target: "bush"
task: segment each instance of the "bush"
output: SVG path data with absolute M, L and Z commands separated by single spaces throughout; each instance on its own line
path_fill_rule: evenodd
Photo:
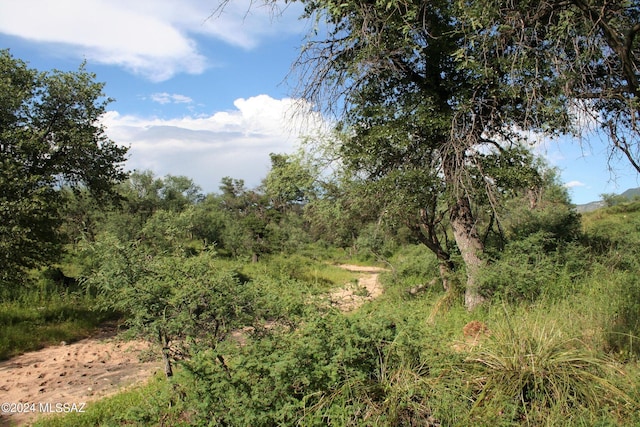
M 196 256 L 188 257 L 183 254 L 169 255 L 150 255 L 145 248 L 129 243 L 123 244 L 112 238 L 107 238 L 94 244 L 98 267 L 88 276 L 87 285 L 98 289 L 104 308 L 125 313 L 131 332 L 156 344 L 161 348 L 167 376 L 172 376 L 172 362 L 175 355 L 189 354 L 189 350 L 185 345 L 194 339 L 214 346 L 233 330 L 252 323 L 255 315 L 257 296 L 254 287 L 246 282 L 241 282 L 235 269 L 218 268 L 214 253 L 205 250 Z
M 542 295 L 555 299 L 564 297 L 575 292 L 581 279 L 587 275 L 590 269 L 590 256 L 587 249 L 576 243 L 571 243 L 560 245 L 551 234 L 543 232 L 531 234 L 525 239 L 509 243 L 499 258 L 482 271 L 479 280 L 481 292 L 486 296 L 505 300 L 511 303 L 524 301 L 533 302 Z
M 420 411 L 410 396 L 421 394 L 417 389 L 408 394 L 409 383 L 417 385 L 421 382 L 418 368 L 421 364 L 418 351 L 393 344 L 398 336 L 398 325 L 390 319 L 352 318 L 333 311 L 308 319 L 301 328 L 290 333 L 274 333 L 249 342 L 244 346 L 203 352 L 186 365 L 197 386 L 194 401 L 201 402 L 198 408 L 199 415 L 217 425 L 241 426 L 300 425 L 310 426 L 371 424 L 370 418 L 391 419 L 399 417 L 410 407 Z M 395 392 L 394 403 L 389 400 Z M 406 387 L 405 392 L 400 392 L 400 387 Z M 401 364 L 401 359 L 410 364 Z
M 418 285 L 423 285 L 429 282 L 434 278 L 439 277 L 439 268 L 437 258 L 423 245 L 415 245 L 405 247 L 396 253 L 390 261 L 393 267 L 393 283 L 402 283 L 402 286 L 408 287 Z

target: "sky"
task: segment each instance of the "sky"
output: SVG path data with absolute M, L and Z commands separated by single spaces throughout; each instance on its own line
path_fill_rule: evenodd
M 296 82 L 286 78 L 303 42 L 310 25 L 299 18 L 301 11 L 299 5 L 289 5 L 277 16 L 268 7 L 250 6 L 251 0 L 232 0 L 222 13 L 216 13 L 217 0 L 0 0 L 0 49 L 9 48 L 13 56 L 42 71 L 54 69 L 74 72 L 84 60 L 87 69 L 97 75 L 97 81 L 106 82 L 104 92 L 113 99 L 103 120 L 108 136 L 116 142 L 130 147 L 127 170 L 151 170 L 159 177 L 167 174 L 188 176 L 207 193 L 217 192 L 222 176 L 243 179 L 249 188 L 258 186 L 270 168 L 269 153 L 292 153 L 298 149 L 300 138 L 311 131 L 309 123 L 318 123 L 318 118 L 292 120 L 293 114 L 303 102 L 291 97 Z M 602 193 L 618 193 L 640 185 L 640 178 L 625 161 L 613 161 L 613 173 L 608 166 L 606 144 L 595 137 L 581 144 L 569 138 L 538 143 L 536 150 L 560 171 L 562 181 L 576 204 L 599 200 Z

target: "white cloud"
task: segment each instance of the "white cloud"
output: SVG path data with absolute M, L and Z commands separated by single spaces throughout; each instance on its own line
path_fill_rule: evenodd
M 54 2 L 47 0 L 22 0 L 18 1 L 5 1 L 0 4 L 0 32 L 40 43 L 54 43 L 65 52 L 97 62 L 120 66 L 155 81 L 163 81 L 178 73 L 200 74 L 210 64 L 199 50 L 194 35 L 200 35 L 221 40 L 227 43 L 247 49 L 254 47 L 266 36 L 299 31 L 302 25 L 292 18 L 298 14 L 287 15 L 286 25 L 272 20 L 268 8 L 250 7 L 251 0 L 234 0 L 219 16 L 210 16 L 217 1 L 185 0 L 59 0 Z
M 155 93 L 151 95 L 152 102 L 153 101 L 163 105 L 171 103 L 178 103 L 176 104 L 186 103 L 188 104 L 194 102 L 191 98 L 187 96 L 179 94 L 171 94 L 164 92 L 160 93 Z
M 582 182 L 575 180 L 571 181 L 570 181 L 564 184 L 564 187 L 569 188 L 582 187 L 586 186 L 586 184 Z
M 270 166 L 269 153 L 293 152 L 297 147 L 300 136 L 318 131 L 323 124 L 317 115 L 305 114 L 299 126 L 292 126 L 292 113 L 299 104 L 293 99 L 274 99 L 266 95 L 234 101 L 235 109 L 216 113 L 206 116 L 169 119 L 147 118 L 120 114 L 115 111 L 108 112 L 103 119 L 109 137 L 119 144 L 130 146 L 128 169 L 150 169 L 160 176 L 168 174 L 189 176 L 207 192 L 216 192 L 222 176 L 244 179 L 249 187 L 258 185 L 266 175 Z

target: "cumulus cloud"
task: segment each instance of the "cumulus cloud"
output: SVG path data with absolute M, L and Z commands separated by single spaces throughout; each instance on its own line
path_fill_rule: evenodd
M 216 39 L 247 49 L 255 47 L 263 37 L 278 33 L 300 31 L 300 26 L 291 16 L 284 26 L 273 23 L 268 9 L 250 7 L 251 0 L 240 0 L 232 2 L 221 14 L 212 15 L 215 2 L 203 2 L 199 0 L 60 0 L 53 2 L 46 0 L 23 0 L 2 3 L 0 14 L 0 32 L 35 42 L 55 44 L 66 52 L 101 63 L 120 66 L 155 81 L 163 81 L 178 73 L 200 74 L 210 65 L 204 55 L 199 51 L 195 36 L 199 35 Z
M 570 181 L 564 184 L 564 187 L 569 188 L 582 187 L 586 186 L 586 184 L 582 182 L 575 180 L 571 181 Z
M 168 119 L 148 118 L 129 115 L 121 115 L 115 111 L 108 112 L 103 119 L 109 137 L 120 144 L 130 146 L 128 169 L 150 169 L 160 176 L 168 174 L 189 176 L 207 192 L 216 192 L 222 177 L 227 176 L 245 180 L 248 186 L 257 186 L 266 175 L 270 166 L 269 153 L 290 153 L 295 151 L 302 136 L 322 131 L 324 123 L 319 116 L 309 113 L 304 114 L 304 120 L 294 119 L 291 113 L 300 111 L 300 101 L 286 98 L 278 100 L 265 95 L 236 100 L 233 109 L 204 116 Z M 298 127 L 291 124 L 298 123 Z

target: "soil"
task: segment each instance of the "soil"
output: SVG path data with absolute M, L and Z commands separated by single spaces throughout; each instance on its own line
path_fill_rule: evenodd
M 355 310 L 362 306 L 365 302 L 370 301 L 382 295 L 383 289 L 379 281 L 379 274 L 387 269 L 378 267 L 362 266 L 344 264 L 339 266 L 345 270 L 362 273 L 356 285 L 348 285 L 342 288 L 335 290 L 329 294 L 329 298 L 332 304 L 338 307 L 341 311 L 348 312 Z
M 141 341 L 121 341 L 116 336 L 116 329 L 108 325 L 90 338 L 69 344 L 64 343 L 21 355 L 0 363 L 0 404 L 4 404 L 0 413 L 0 426 L 25 425 L 33 421 L 44 412 L 56 412 L 56 404 L 65 404 L 72 408 L 75 403 L 77 410 L 85 408 L 91 402 L 120 391 L 127 386 L 142 382 L 161 370 L 161 363 L 157 361 L 141 361 L 141 356 L 149 353 L 149 345 Z

